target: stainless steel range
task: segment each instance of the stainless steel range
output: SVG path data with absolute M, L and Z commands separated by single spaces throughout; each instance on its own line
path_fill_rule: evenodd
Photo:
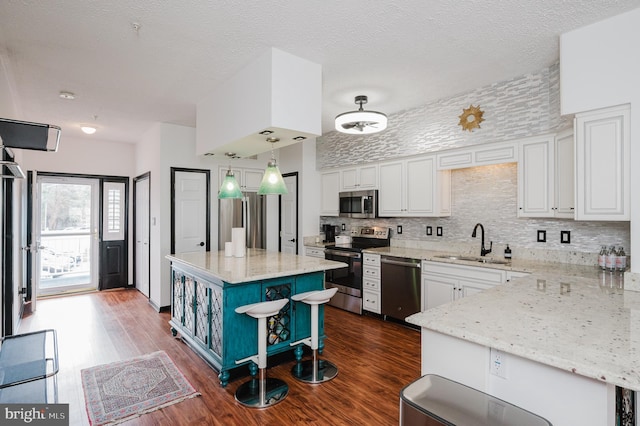
M 327 246 L 325 250 L 325 259 L 347 263 L 347 267 L 336 269 L 326 271 L 325 282 L 327 288 L 335 287 L 339 290 L 334 297 L 330 300 L 329 304 L 336 307 L 359 314 L 362 314 L 362 253 L 363 249 L 389 246 L 391 232 L 389 228 L 371 227 L 358 227 L 351 230 L 351 243 Z

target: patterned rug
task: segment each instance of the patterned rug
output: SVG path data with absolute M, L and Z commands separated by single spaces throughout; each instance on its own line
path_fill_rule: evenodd
M 161 351 L 128 360 L 93 367 L 81 370 L 82 381 L 88 415 L 90 423 L 95 426 L 102 425 L 111 425 L 123 422 L 147 413 L 199 395 L 178 369 L 165 352 Z

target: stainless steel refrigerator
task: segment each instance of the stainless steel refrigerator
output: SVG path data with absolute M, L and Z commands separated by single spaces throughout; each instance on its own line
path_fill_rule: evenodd
M 243 199 L 219 199 L 218 241 L 218 250 L 224 250 L 225 246 L 225 242 L 231 242 L 232 228 L 239 227 L 244 227 L 246 231 L 247 244 L 247 248 L 266 248 L 266 196 L 248 192 L 244 194 Z

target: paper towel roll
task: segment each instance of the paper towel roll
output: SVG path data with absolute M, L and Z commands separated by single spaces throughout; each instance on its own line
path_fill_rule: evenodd
M 246 245 L 245 228 L 232 228 L 232 238 L 234 257 L 244 257 L 246 252 Z
M 233 243 L 231 242 L 225 242 L 225 257 L 230 257 L 234 256 L 234 252 Z

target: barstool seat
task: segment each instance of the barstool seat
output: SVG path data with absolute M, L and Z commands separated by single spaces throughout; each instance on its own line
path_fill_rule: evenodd
M 292 368 L 292 375 L 297 379 L 306 383 L 316 384 L 331 380 L 337 375 L 338 371 L 337 367 L 332 363 L 318 358 L 319 335 L 319 314 L 318 316 L 319 305 L 326 303 L 336 294 L 337 288 L 324 289 L 326 290 L 311 291 L 297 294 L 290 298 L 295 301 L 305 303 L 310 305 L 311 313 L 311 336 L 307 338 L 289 344 L 293 346 L 300 344 L 304 344 L 310 347 L 312 351 L 312 359 L 298 363 Z
M 258 353 L 249 357 L 235 361 L 237 365 L 249 361 L 254 362 L 258 367 L 258 378 L 253 378 L 239 386 L 235 394 L 235 399 L 240 403 L 246 406 L 254 408 L 265 408 L 276 404 L 284 399 L 288 393 L 288 385 L 283 381 L 279 379 L 266 377 L 267 361 L 267 330 L 266 319 L 277 314 L 290 301 L 287 299 L 281 299 L 272 301 L 262 302 L 236 307 L 235 312 L 239 314 L 246 314 L 254 318 L 258 319 Z

